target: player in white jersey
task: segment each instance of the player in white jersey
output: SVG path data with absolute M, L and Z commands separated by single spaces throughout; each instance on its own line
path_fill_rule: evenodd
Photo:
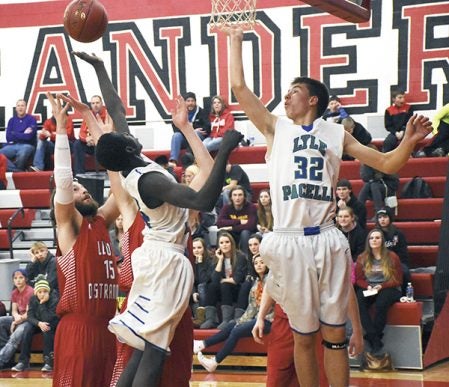
M 226 132 L 215 159 L 214 165 L 202 187 L 197 192 L 188 186 L 177 183 L 173 177 L 162 168 L 143 158 L 141 154 L 142 146 L 129 132 L 124 106 L 110 80 L 102 60 L 94 55 L 75 53 L 78 57 L 92 64 L 96 72 L 102 93 L 117 132 L 103 134 L 99 137 L 96 148 L 96 160 L 108 170 L 121 172 L 126 177 L 125 186 L 140 206 L 142 211 L 149 215 L 151 230 L 147 231 L 142 246 L 134 251 L 132 258 L 132 266 L 134 278 L 125 312 L 110 321 L 110 327 L 119 338 L 140 351 L 135 351 L 116 385 L 157 386 L 161 376 L 169 344 L 172 340 L 174 331 L 187 306 L 193 284 L 193 271 L 188 259 L 183 255 L 187 230 L 188 208 L 201 211 L 210 211 L 214 206 L 221 191 L 227 159 L 232 150 L 239 144 L 243 136 L 234 130 Z M 193 134 L 190 138 L 196 137 L 190 124 L 187 119 L 187 111 L 183 97 L 177 97 L 173 118 L 174 124 L 188 137 L 187 132 Z M 95 117 L 86 113 L 87 106 L 72 98 L 59 95 L 58 97 L 73 105 L 77 110 L 88 115 L 90 125 L 95 127 Z M 202 144 L 202 151 L 207 152 Z
M 317 331 L 321 332 L 324 347 L 325 371 L 331 386 L 347 386 L 349 382 L 349 371 L 344 324 L 347 318 L 348 295 L 352 297 L 349 276 L 349 248 L 346 241 L 332 223 L 335 213 L 334 189 L 337 181 L 342 152 L 348 154 L 384 173 L 394 173 L 407 161 L 416 143 L 431 131 L 431 125 L 427 117 L 414 115 L 408 122 L 405 136 L 399 147 L 391 152 L 383 154 L 362 145 L 337 125 L 326 123 L 320 118 L 327 107 L 329 96 L 326 86 L 320 82 L 306 77 L 296 78 L 291 84 L 284 103 L 286 114 L 291 121 L 285 122 L 269 112 L 258 97 L 247 87 L 244 77 L 242 54 L 243 31 L 237 27 L 227 29 L 230 40 L 231 85 L 235 96 L 250 120 L 265 137 L 267 144 L 266 158 L 269 168 L 269 178 L 275 231 L 263 240 L 260 252 L 269 265 L 272 276 L 267 287 L 270 294 L 283 308 L 287 314 L 294 333 L 295 349 L 295 367 L 301 386 L 318 386 L 319 378 L 314 345 Z

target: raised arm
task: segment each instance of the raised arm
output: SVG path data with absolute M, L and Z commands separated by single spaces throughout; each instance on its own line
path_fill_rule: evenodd
M 119 211 L 123 218 L 123 228 L 125 232 L 128 230 L 133 223 L 136 215 L 139 210 L 136 202 L 123 187 L 121 179 L 119 172 L 108 171 L 110 181 L 110 185 L 111 191 L 115 198 L 116 203 L 118 207 Z
M 52 113 L 56 120 L 56 135 L 54 157 L 54 177 L 56 189 L 54 200 L 54 211 L 58 233 L 58 245 L 64 255 L 71 247 L 75 241 L 77 236 L 76 231 L 81 225 L 82 221 L 82 216 L 75 208 L 73 188 L 73 178 L 71 164 L 71 156 L 66 127 L 67 111 L 69 104 L 62 106 L 62 101 L 59 97 L 55 99 L 51 93 L 47 93 L 47 97 L 51 103 L 52 109 Z
M 210 175 L 202 188 L 197 192 L 185 185 L 175 183 L 170 180 L 161 173 L 148 173 L 143 175 L 139 180 L 139 192 L 145 204 L 150 208 L 154 208 L 165 202 L 180 207 L 204 211 L 210 211 L 212 210 L 221 191 L 222 182 L 224 178 L 227 159 L 232 150 L 238 145 L 243 136 L 237 131 L 232 130 L 226 132 L 217 155 Z
M 259 99 L 248 87 L 245 82 L 243 66 L 242 53 L 243 31 L 239 28 L 229 28 L 226 30 L 230 39 L 230 79 L 233 92 L 243 110 L 246 114 L 248 118 L 265 137 L 267 141 L 268 152 L 270 150 L 273 139 L 275 126 L 277 117 L 269 112 Z
M 73 52 L 74 55 L 92 65 L 96 73 L 101 91 L 108 111 L 112 118 L 117 132 L 123 133 L 125 132 L 129 132 L 129 128 L 126 119 L 126 114 L 124 106 L 116 90 L 113 85 L 105 68 L 103 60 L 94 54 L 90 55 L 84 52 Z
M 199 168 L 199 172 L 195 177 L 189 187 L 197 191 L 197 190 L 201 189 L 212 170 L 213 164 L 213 160 L 211 156 L 200 139 L 195 132 L 192 125 L 188 120 L 187 115 L 187 110 L 184 99 L 180 96 L 178 96 L 175 101 L 175 106 L 172 114 L 173 118 L 173 122 L 176 126 L 182 132 L 191 148 L 197 164 Z
M 414 149 L 416 144 L 427 136 L 432 131 L 432 127 L 428 117 L 420 115 L 414 114 L 408 121 L 404 137 L 397 148 L 390 152 L 382 153 L 361 144 L 353 137 L 345 131 L 344 152 L 357 159 L 362 163 L 370 166 L 384 173 L 390 174 L 395 173 L 406 163 Z

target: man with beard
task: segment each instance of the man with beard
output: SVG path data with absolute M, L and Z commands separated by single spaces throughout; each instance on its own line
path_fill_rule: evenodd
M 109 386 L 115 359 L 115 337 L 107 330 L 108 322 L 115 314 L 118 291 L 116 264 L 109 237 L 108 228 L 115 220 L 119 214 L 112 195 L 100 209 L 84 186 L 73 181 L 70 150 L 66 129 L 66 112 L 69 105 L 62 107 L 60 100 L 55 100 L 51 94 L 47 92 L 57 124 L 54 159 L 55 167 L 54 172 L 56 191 L 52 202 L 57 229 L 59 255 L 57 259 L 57 269 L 60 298 L 57 308 L 57 313 L 61 319 L 55 338 L 55 354 L 53 386 L 70 386 L 74 387 L 93 386 Z

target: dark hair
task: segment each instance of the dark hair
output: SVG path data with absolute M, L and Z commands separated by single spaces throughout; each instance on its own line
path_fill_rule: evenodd
M 247 198 L 247 194 L 246 190 L 240 185 L 238 185 L 233 187 L 232 187 L 229 192 L 229 198 L 233 205 L 232 199 L 231 201 L 232 194 L 234 191 L 239 190 L 243 191 L 243 194 L 246 202 Z
M 161 166 L 168 164 L 169 161 L 166 155 L 161 155 L 157 157 L 153 160 L 159 165 L 163 165 Z
M 349 180 L 345 179 L 340 179 L 337 183 L 336 188 L 341 187 L 346 187 L 351 190 L 352 190 L 352 185 Z
M 339 97 L 335 95 L 331 95 L 333 96 L 330 96 L 329 101 L 330 103 L 330 101 L 334 101 L 341 102 Z
M 391 97 L 392 101 L 399 95 L 403 95 L 405 94 L 404 90 L 400 89 L 395 89 L 391 91 Z
M 113 132 L 109 133 L 104 133 L 99 139 L 96 146 L 95 155 L 98 162 L 100 164 L 105 168 L 112 171 L 126 171 L 138 166 L 133 161 L 133 159 L 138 158 L 138 153 L 140 153 L 140 148 L 139 150 L 131 146 L 123 134 Z
M 302 84 L 306 85 L 310 96 L 315 96 L 318 98 L 317 111 L 316 117 L 321 117 L 324 113 L 327 108 L 329 101 L 329 93 L 327 88 L 325 84 L 317 80 L 307 77 L 296 77 L 291 84 L 293 85 L 298 84 Z
M 273 223 L 272 206 L 270 190 L 268 189 L 262 189 L 259 193 L 258 203 L 257 210 L 257 214 L 258 222 L 262 227 L 266 227 L 268 229 L 272 231 L 273 229 Z M 270 203 L 268 206 L 269 210 L 267 215 L 267 211 L 265 208 L 262 204 L 260 198 L 260 194 L 264 192 L 267 192 L 270 197 Z

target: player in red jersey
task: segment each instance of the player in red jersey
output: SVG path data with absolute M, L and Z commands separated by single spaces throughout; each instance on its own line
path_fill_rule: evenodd
M 56 333 L 55 344 L 55 356 L 53 386 L 66 386 L 77 387 L 94 386 L 98 387 L 109 386 L 115 359 L 115 337 L 107 330 L 108 323 L 115 313 L 118 289 L 116 263 L 112 250 L 108 229 L 117 217 L 119 213 L 112 196 L 100 209 L 84 186 L 73 181 L 70 150 L 66 130 L 66 113 L 68 106 L 62 107 L 60 100 L 55 99 L 47 92 L 57 122 L 54 172 L 56 189 L 53 202 L 58 241 L 58 247 L 61 254 L 57 259 L 57 270 L 60 293 L 60 300 L 57 307 L 57 312 L 61 319 Z

